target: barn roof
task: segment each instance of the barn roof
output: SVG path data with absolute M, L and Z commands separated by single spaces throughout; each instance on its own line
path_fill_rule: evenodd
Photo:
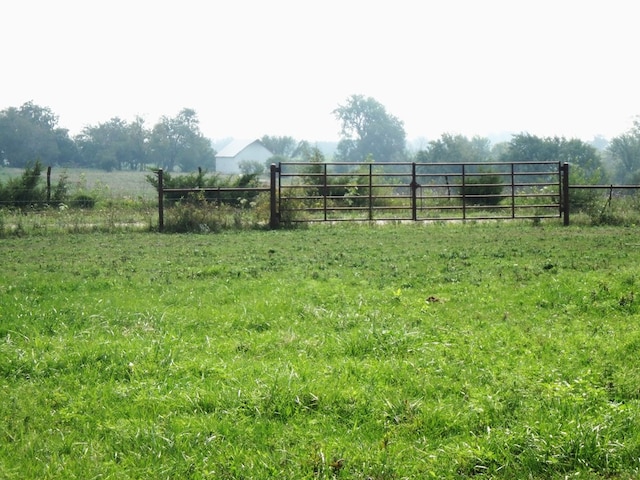
M 227 157 L 231 158 L 235 157 L 246 148 L 255 143 L 262 145 L 266 150 L 266 148 L 258 138 L 253 140 L 234 140 L 224 147 L 221 151 L 216 154 L 216 157 Z

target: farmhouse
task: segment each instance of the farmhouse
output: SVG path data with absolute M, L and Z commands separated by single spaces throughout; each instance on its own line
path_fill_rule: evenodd
M 221 173 L 230 174 L 236 174 L 241 172 L 240 166 L 242 162 L 255 162 L 264 165 L 268 159 L 272 157 L 273 153 L 265 147 L 261 140 L 234 140 L 220 151 L 216 156 L 216 171 Z

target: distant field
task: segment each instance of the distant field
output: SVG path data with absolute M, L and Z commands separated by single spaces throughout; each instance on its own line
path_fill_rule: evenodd
M 52 167 L 51 182 L 55 185 L 62 175 L 66 175 L 72 192 L 76 192 L 80 190 L 95 192 L 106 198 L 116 198 L 151 199 L 157 197 L 154 188 L 146 180 L 146 176 L 152 172 L 128 171 L 117 171 L 107 172 L 103 170 L 92 169 L 72 168 Z M 0 181 L 4 182 L 9 178 L 19 176 L 23 173 L 23 169 L 0 167 Z M 46 166 L 42 174 L 43 185 L 46 180 Z
M 0 479 L 87 478 L 297 479 L 548 478 L 631 479 L 640 475 L 640 299 L 640 251 L 636 228 L 587 228 L 494 223 L 470 225 L 312 227 L 300 230 L 227 232 L 215 235 L 105 234 L 52 234 L 0 239 Z

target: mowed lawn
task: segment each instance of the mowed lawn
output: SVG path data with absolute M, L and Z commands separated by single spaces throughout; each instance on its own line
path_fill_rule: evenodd
M 152 479 L 281 479 L 528 478 L 637 478 L 640 464 L 640 240 L 637 228 L 586 228 L 541 224 L 489 223 L 465 225 L 316 226 L 301 230 L 232 232 L 213 235 L 162 235 L 154 233 L 50 235 L 0 239 L 0 478 Z

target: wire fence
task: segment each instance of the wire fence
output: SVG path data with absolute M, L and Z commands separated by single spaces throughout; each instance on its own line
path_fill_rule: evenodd
M 153 172 L 135 171 L 118 171 L 106 172 L 101 170 L 71 169 L 48 167 L 39 173 L 28 175 L 28 171 L 16 168 L 2 167 L 0 171 L 0 193 L 10 185 L 16 189 L 26 193 L 36 193 L 30 201 L 49 200 L 54 196 L 56 188 L 60 185 L 64 185 L 67 193 L 67 200 L 77 194 L 84 193 L 90 193 L 96 197 L 114 199 L 141 199 L 152 200 L 156 198 L 155 189 L 146 178 Z M 11 201 L 4 196 L 0 200 L 0 206 L 6 206 Z
M 0 235 L 51 231 L 73 232 L 78 231 L 106 231 L 153 228 L 157 223 L 157 193 L 146 177 L 152 172 L 80 170 L 47 167 L 40 172 L 38 168 L 24 169 L 0 167 Z
M 571 210 L 577 214 L 587 217 L 591 224 L 620 224 L 635 225 L 640 224 L 640 185 L 623 185 L 609 184 L 607 185 L 569 185 L 569 189 L 571 201 Z

